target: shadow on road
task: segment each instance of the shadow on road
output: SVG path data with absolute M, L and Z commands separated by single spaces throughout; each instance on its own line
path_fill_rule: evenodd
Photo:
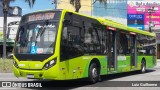
M 138 71 L 133 71 L 131 72 L 127 72 L 123 73 L 113 74 L 102 76 L 102 82 L 99 82 L 95 84 L 90 84 L 87 80 L 87 79 L 72 80 L 58 81 L 53 80 L 55 81 L 47 80 L 41 80 L 29 81 L 26 83 L 31 83 L 29 82 L 33 83 L 35 82 L 42 83 L 42 87 L 44 88 L 31 88 L 29 89 L 38 90 L 45 90 L 43 89 L 52 90 L 68 90 L 80 87 L 97 87 L 102 85 L 99 85 L 103 83 L 105 87 L 105 83 L 106 84 L 110 81 L 108 80 L 116 79 L 128 76 L 137 75 L 141 73 Z M 146 73 L 150 73 L 156 71 L 154 70 L 147 70 Z
M 103 81 L 111 80 L 114 79 L 122 78 L 123 77 L 135 75 L 142 74 L 140 71 L 130 71 L 132 72 L 127 72 L 121 73 L 113 74 L 102 76 Z M 147 71 L 143 74 L 154 72 L 156 70 L 145 70 Z

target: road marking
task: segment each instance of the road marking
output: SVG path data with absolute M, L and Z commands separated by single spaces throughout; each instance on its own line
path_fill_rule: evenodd
M 0 78 L 1 79 L 20 79 L 18 78 Z
M 1 88 L 0 86 L 0 89 L 4 90 L 2 89 L 8 89 L 6 90 L 11 89 L 18 89 L 16 88 L 11 88 L 13 87 L 9 88 Z

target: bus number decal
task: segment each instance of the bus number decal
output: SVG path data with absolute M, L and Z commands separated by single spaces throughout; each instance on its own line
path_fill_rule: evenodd
M 118 56 L 118 60 L 126 60 L 126 56 Z

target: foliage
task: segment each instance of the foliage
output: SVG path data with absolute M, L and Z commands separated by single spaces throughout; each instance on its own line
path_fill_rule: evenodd
M 70 4 L 72 4 L 75 8 L 75 12 L 79 12 L 80 7 L 81 9 L 81 4 L 80 0 L 70 0 Z
M 24 1 L 28 3 L 30 8 L 32 8 L 36 0 L 26 0 Z
M 81 0 L 70 0 L 70 4 L 72 4 L 75 8 L 75 12 L 79 12 L 79 11 L 81 7 Z M 107 3 L 108 0 L 97 0 L 93 0 L 93 3 L 92 4 L 96 3 L 98 1 L 102 4 L 104 4 L 106 7 Z
M 0 32 L 0 39 L 2 39 L 3 34 L 4 33 Z
M 5 60 L 1 58 L 0 59 L 0 73 L 8 73 L 12 72 L 12 64 L 13 66 L 12 61 L 13 63 L 12 59 L 5 59 Z M 5 63 L 5 68 L 3 64 Z

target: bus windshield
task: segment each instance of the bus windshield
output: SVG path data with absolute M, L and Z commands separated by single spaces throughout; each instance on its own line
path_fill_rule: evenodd
M 54 54 L 55 48 L 56 38 L 59 22 L 61 14 L 61 12 L 59 11 L 45 11 L 43 12 L 33 13 L 23 16 L 20 23 L 17 34 L 15 42 L 14 53 L 16 57 L 17 58 L 21 60 L 41 60 L 41 61 L 46 59 L 50 57 L 50 56 Z M 32 56 L 34 55 L 35 57 Z
M 55 42 L 55 40 L 57 29 L 57 23 L 53 22 L 46 21 L 42 22 L 38 23 L 39 22 L 32 24 L 28 24 L 20 26 L 18 33 L 18 37 L 16 42 L 16 46 L 17 48 L 15 52 L 15 53 L 20 54 L 53 54 Z

